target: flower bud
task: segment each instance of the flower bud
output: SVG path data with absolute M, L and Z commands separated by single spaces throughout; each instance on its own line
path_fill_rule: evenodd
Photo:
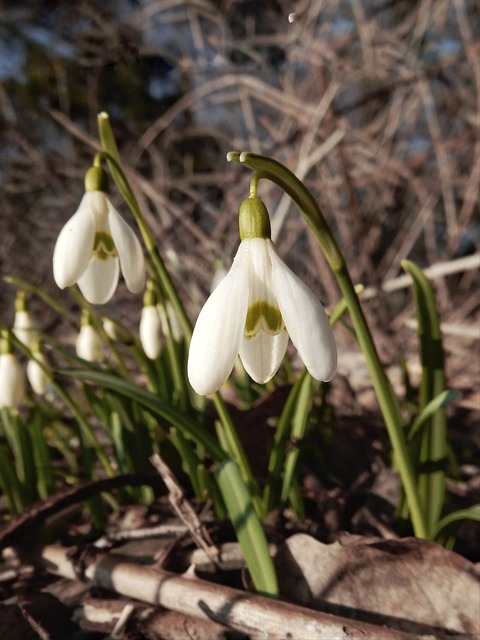
M 143 307 L 140 321 L 139 332 L 140 340 L 144 351 L 148 358 L 155 360 L 160 354 L 162 346 L 162 325 L 157 306 L 151 305 L 147 305 Z
M 44 395 L 52 381 L 52 376 L 49 370 L 49 364 L 44 353 L 40 351 L 34 352 L 35 359 L 30 359 L 27 365 L 27 378 L 34 392 L 40 395 Z
M 112 319 L 108 317 L 103 317 L 102 322 L 103 328 L 106 334 L 112 341 L 117 342 L 124 345 L 131 345 L 133 342 L 133 338 L 131 333 L 128 328 L 121 323 L 116 320 Z
M 90 318 L 88 312 L 84 312 L 82 318 L 80 331 L 76 341 L 76 349 L 77 355 L 87 361 L 99 363 L 103 361 L 104 355 L 104 344 L 97 332 L 91 324 Z
M 14 321 L 13 332 L 17 339 L 26 346 L 31 349 L 37 337 L 37 327 L 30 312 L 28 303 L 23 293 L 24 292 L 18 294 L 15 303 L 15 317 Z
M 23 400 L 25 393 L 25 378 L 24 373 L 13 351 L 7 332 L 2 332 L 2 336 L 0 342 L 0 408 L 8 408 L 12 409 Z

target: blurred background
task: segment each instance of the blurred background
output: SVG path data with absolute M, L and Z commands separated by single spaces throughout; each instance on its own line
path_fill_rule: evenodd
M 83 192 L 83 179 L 97 146 L 96 118 L 99 111 L 108 111 L 129 176 L 193 320 L 209 290 L 216 265 L 229 266 L 238 245 L 236 212 L 247 194 L 251 171 L 225 161 L 228 150 L 250 150 L 277 158 L 303 179 L 318 199 L 346 257 L 354 280 L 370 288 L 364 302 L 384 359 L 407 347 L 412 330 L 401 331 L 413 316 L 410 290 L 403 288 L 387 293 L 378 288 L 383 284 L 393 289 L 402 273 L 401 260 L 408 257 L 424 268 L 447 262 L 453 274 L 434 279 L 446 334 L 456 337 L 450 352 L 458 357 L 457 374 L 465 373 L 465 358 L 478 349 L 479 322 L 478 269 L 474 269 L 479 237 L 480 131 L 480 9 L 477 0 L 261 0 L 131 0 L 77 1 L 2 0 L 0 27 L 0 272 L 25 278 L 67 301 L 69 294 L 54 288 L 51 264 L 54 242 L 65 221 L 75 212 Z M 315 242 L 294 207 L 278 188 L 262 181 L 259 194 L 267 204 L 281 255 L 328 305 L 339 301 L 337 287 Z M 139 320 L 141 301 L 122 288 L 109 305 L 108 313 L 132 325 Z M 1 283 L 1 320 L 12 322 L 13 288 Z M 48 331 L 54 315 L 43 307 L 42 326 Z M 131 223 L 129 212 L 113 190 L 112 199 Z

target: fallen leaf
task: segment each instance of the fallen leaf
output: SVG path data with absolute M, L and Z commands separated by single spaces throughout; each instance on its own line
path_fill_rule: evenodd
M 297 534 L 292 536 L 281 546 L 275 559 L 280 586 L 281 594 L 303 605 L 379 624 L 387 624 L 391 627 L 407 631 L 422 633 L 449 630 L 457 633 L 480 634 L 480 572 L 478 566 L 433 542 L 412 538 L 397 540 L 368 539 L 361 537 L 344 535 L 341 540 L 331 544 L 324 544 L 305 534 Z

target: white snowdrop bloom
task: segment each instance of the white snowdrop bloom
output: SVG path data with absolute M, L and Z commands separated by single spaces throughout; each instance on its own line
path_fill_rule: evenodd
M 155 360 L 160 354 L 162 346 L 162 322 L 156 305 L 152 304 L 148 304 L 143 307 L 140 321 L 139 332 L 140 340 L 144 351 L 148 358 Z
M 13 332 L 19 341 L 23 343 L 27 347 L 31 348 L 36 337 L 36 327 L 31 314 L 29 311 L 24 311 L 20 310 L 15 313 L 15 316 L 13 328 Z
M 18 361 L 17 357 L 12 353 L 8 338 L 2 335 L 0 350 L 0 408 L 8 408 L 13 409 L 16 405 L 22 401 L 25 395 L 25 377 L 24 372 Z
M 39 351 L 34 352 L 35 359 L 29 359 L 27 366 L 27 378 L 34 392 L 40 395 L 44 395 L 52 381 L 52 376 L 49 372 L 49 364 L 46 357 L 43 352 Z
M 266 208 L 259 199 L 252 197 L 242 203 L 239 219 L 241 243 L 231 269 L 210 296 L 199 314 L 191 341 L 188 362 L 188 375 L 191 385 L 197 393 L 204 395 L 216 392 L 231 374 L 238 353 L 248 374 L 258 383 L 265 383 L 275 375 L 285 354 L 289 335 L 311 376 L 318 380 L 328 381 L 335 375 L 337 363 L 337 350 L 328 318 L 321 304 L 309 288 L 283 262 L 270 238 L 270 224 Z
M 145 283 L 145 263 L 141 244 L 131 228 L 123 219 L 113 206 L 106 193 L 106 171 L 97 167 L 92 167 L 86 174 L 86 191 L 75 214 L 70 218 L 61 231 L 55 246 L 53 258 L 53 270 L 56 283 L 62 289 L 77 283 L 85 298 L 92 304 L 102 304 L 110 300 L 116 288 L 121 270 L 128 289 L 134 293 L 141 292 Z
M 117 342 L 124 345 L 131 345 L 133 342 L 133 338 L 131 333 L 129 329 L 119 321 L 108 317 L 102 317 L 102 325 L 106 335 L 114 342 Z
M 90 323 L 82 324 L 76 342 L 76 352 L 79 357 L 91 362 L 99 363 L 103 361 L 104 355 L 104 346 L 103 342 L 95 329 Z
M 28 303 L 23 292 L 19 292 L 15 301 L 15 315 L 14 319 L 13 332 L 17 339 L 26 346 L 31 349 L 37 339 L 37 327 L 30 311 Z

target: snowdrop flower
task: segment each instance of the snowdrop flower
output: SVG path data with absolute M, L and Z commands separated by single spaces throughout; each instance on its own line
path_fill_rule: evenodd
M 92 326 L 89 312 L 85 310 L 82 316 L 81 327 L 76 342 L 76 352 L 79 357 L 90 362 L 102 362 L 104 355 L 104 344 L 94 327 Z
M 318 380 L 328 381 L 335 375 L 337 361 L 336 346 L 328 318 L 322 306 L 311 291 L 286 265 L 279 256 L 271 239 L 270 224 L 267 210 L 261 200 L 251 197 L 241 204 L 239 222 L 241 243 L 230 271 L 209 297 L 200 313 L 192 337 L 188 361 L 188 375 L 191 385 L 197 393 L 204 395 L 216 392 L 230 375 L 238 353 L 248 374 L 258 383 L 265 383 L 275 375 L 286 352 L 289 335 L 311 375 Z
M 49 370 L 49 364 L 45 355 L 41 350 L 39 341 L 37 340 L 33 346 L 32 351 L 34 357 L 28 361 L 27 368 L 27 378 L 34 392 L 40 395 L 44 395 L 52 381 L 52 375 Z
M 149 281 L 147 285 L 147 289 L 144 296 L 144 304 L 140 320 L 139 333 L 140 340 L 144 351 L 148 358 L 155 360 L 160 354 L 162 347 L 162 324 L 156 302 L 156 296 L 153 288 L 153 284 Z
M 117 342 L 124 345 L 129 346 L 133 344 L 133 336 L 127 327 L 117 320 L 105 316 L 102 319 L 102 323 L 103 329 L 108 338 L 114 342 Z
M 23 400 L 25 393 L 25 378 L 24 373 L 13 351 L 7 332 L 2 332 L 2 337 L 0 341 L 0 408 L 8 408 L 12 409 Z
M 160 355 L 162 347 L 162 325 L 159 313 L 156 305 L 148 305 L 143 307 L 139 329 L 140 340 L 144 351 L 148 358 L 154 360 Z
M 37 327 L 35 322 L 29 309 L 28 303 L 23 292 L 19 292 L 15 301 L 15 315 L 13 328 L 13 332 L 17 339 L 26 346 L 31 349 L 37 338 Z
M 145 281 L 145 263 L 141 245 L 135 234 L 112 205 L 107 195 L 107 174 L 102 168 L 93 166 L 87 172 L 85 179 L 86 191 L 76 212 L 63 228 L 56 242 L 53 258 L 53 268 L 55 281 L 61 289 L 77 283 L 85 298 L 92 304 L 102 304 L 110 300 L 116 288 L 121 270 L 128 289 L 135 294 L 143 289 Z

